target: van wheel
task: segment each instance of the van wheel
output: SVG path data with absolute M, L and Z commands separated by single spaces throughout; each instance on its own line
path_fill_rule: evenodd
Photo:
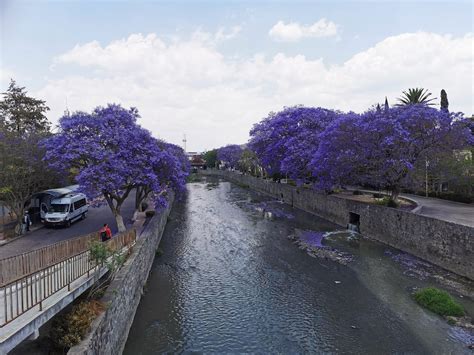
M 86 213 L 83 213 L 81 216 L 81 220 L 84 220 L 86 217 Z
M 67 220 L 66 222 L 66 226 L 68 229 L 71 225 L 71 220 Z

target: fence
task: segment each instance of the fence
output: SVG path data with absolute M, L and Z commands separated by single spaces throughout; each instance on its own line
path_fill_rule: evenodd
M 71 289 L 71 283 L 86 274 L 89 276 L 90 271 L 97 267 L 96 263 L 91 259 L 89 250 L 85 250 L 58 262 L 12 281 L 0 287 L 0 314 L 3 313 L 0 320 L 0 328 L 4 326 L 20 316 L 29 310 L 39 305 L 39 310 L 42 311 L 42 302 L 46 299 L 67 286 L 69 292 Z M 116 236 L 112 239 L 106 242 L 110 249 L 114 251 L 120 250 L 126 246 L 131 247 L 136 239 L 136 234 L 135 230 L 130 230 Z
M 87 250 L 91 241 L 95 240 L 99 240 L 99 233 L 95 232 L 87 235 L 63 241 L 21 254 L 0 260 L 0 286 L 26 275 L 28 275 L 38 270 L 62 261 L 71 256 Z

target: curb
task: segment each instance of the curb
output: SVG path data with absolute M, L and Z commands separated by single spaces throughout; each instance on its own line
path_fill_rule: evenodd
M 46 226 L 42 225 L 37 227 L 33 228 L 35 229 L 30 229 L 30 231 L 26 233 L 16 237 L 0 241 L 0 247 L 1 247 L 15 241 L 24 237 L 30 234 L 31 233 L 36 231 L 45 227 Z

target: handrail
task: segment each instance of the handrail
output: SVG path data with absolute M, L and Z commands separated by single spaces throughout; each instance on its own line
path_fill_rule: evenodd
M 0 259 L 0 262 L 11 259 L 19 257 L 19 256 L 28 255 L 34 252 L 36 252 L 44 250 L 49 249 L 53 246 L 64 244 L 68 242 L 73 242 L 79 240 L 81 240 L 88 237 L 95 236 L 99 239 L 99 232 L 94 232 L 87 234 L 68 239 L 59 241 L 55 243 L 51 244 L 41 247 L 25 252 Z
M 86 250 L 70 257 L 59 262 L 36 271 L 28 275 L 23 276 L 0 287 L 0 301 L 3 300 L 3 304 L 0 308 L 0 329 L 33 308 L 39 305 L 39 311 L 41 311 L 43 306 L 42 302 L 67 286 L 69 291 L 71 291 L 71 283 L 86 274 L 90 277 L 90 271 L 97 267 L 94 261 L 90 257 L 90 251 Z M 131 247 L 136 240 L 136 231 L 133 229 L 122 233 L 106 242 L 113 250 L 117 251 L 127 246 Z
M 95 239 L 99 240 L 99 233 L 95 232 L 85 235 L 65 240 L 23 253 L 5 258 L 0 260 L 0 285 L 3 285 L 15 279 L 29 274 L 47 266 L 52 265 L 78 253 L 86 250 L 90 241 Z

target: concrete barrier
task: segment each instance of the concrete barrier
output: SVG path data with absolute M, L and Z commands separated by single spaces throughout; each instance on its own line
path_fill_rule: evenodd
M 89 335 L 79 344 L 69 350 L 68 354 L 121 354 L 125 345 L 142 293 L 155 257 L 156 251 L 160 242 L 174 198 L 174 196 L 170 196 L 168 207 L 153 217 L 138 239 L 133 251 L 107 290 L 102 300 L 107 304 L 106 311 L 99 316 L 93 323 Z
M 419 215 L 408 211 L 355 201 L 332 195 L 328 195 L 306 188 L 287 185 L 229 171 L 205 170 L 201 174 L 218 176 L 281 200 L 295 207 L 306 211 L 345 227 L 349 223 L 351 213 L 359 216 L 359 226 L 361 234 L 421 258 L 441 267 L 470 279 L 474 279 L 474 228 Z

